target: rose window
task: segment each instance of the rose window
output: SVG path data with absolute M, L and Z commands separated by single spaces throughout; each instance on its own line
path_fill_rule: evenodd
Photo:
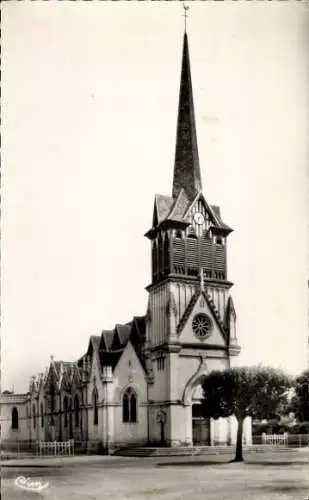
M 193 320 L 192 325 L 193 330 L 196 336 L 201 339 L 204 339 L 209 336 L 212 330 L 213 326 L 213 324 L 211 318 L 205 314 L 200 313 L 196 315 Z

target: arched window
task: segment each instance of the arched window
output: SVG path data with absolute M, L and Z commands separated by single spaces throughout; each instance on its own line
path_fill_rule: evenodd
M 36 426 L 36 408 L 34 403 L 32 408 L 33 412 L 33 427 L 35 430 Z
M 75 427 L 78 427 L 79 425 L 79 398 L 77 394 L 76 393 L 74 400 L 75 419 Z
M 126 423 L 133 423 L 137 422 L 137 399 L 136 394 L 132 388 L 128 388 L 125 392 L 123 396 L 123 400 L 122 404 L 123 410 L 123 422 Z
M 94 425 L 98 425 L 98 394 L 96 389 L 94 389 L 93 392 L 93 423 Z
M 197 234 L 196 236 L 195 232 L 191 231 L 190 233 L 189 231 L 188 238 L 193 239 L 197 239 Z
M 51 393 L 51 425 L 53 426 L 55 423 L 54 417 L 55 407 L 55 391 L 53 387 L 52 386 Z
M 169 240 L 167 232 L 165 235 L 164 244 L 164 269 L 165 273 L 168 273 L 169 271 Z
M 14 407 L 13 406 L 11 415 L 12 425 L 12 429 L 18 429 L 19 427 L 19 420 L 18 411 L 16 407 Z
M 177 230 L 175 234 L 175 238 L 178 239 L 182 239 L 182 232 L 179 230 Z
M 41 428 L 44 428 L 44 407 L 42 401 L 40 405 L 41 422 Z
M 64 410 L 64 427 L 66 428 L 68 425 L 68 399 L 66 395 L 64 398 L 63 404 Z

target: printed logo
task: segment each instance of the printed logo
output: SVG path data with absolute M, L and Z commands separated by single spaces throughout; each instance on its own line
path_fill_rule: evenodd
M 25 490 L 32 491 L 40 492 L 48 487 L 49 483 L 48 482 L 44 483 L 40 482 L 42 481 L 37 481 L 31 480 L 29 477 L 19 476 L 15 479 L 15 485 Z

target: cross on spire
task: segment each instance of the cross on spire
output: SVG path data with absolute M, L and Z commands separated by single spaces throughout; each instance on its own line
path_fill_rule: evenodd
M 183 3 L 184 15 L 183 13 L 185 24 L 185 34 L 186 32 L 186 23 L 188 15 L 189 6 L 185 4 L 185 0 Z

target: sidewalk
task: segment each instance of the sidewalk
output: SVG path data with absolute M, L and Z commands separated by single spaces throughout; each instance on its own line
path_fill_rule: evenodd
M 139 457 L 124 457 L 109 455 L 82 455 L 72 456 L 42 457 L 31 455 L 22 457 L 2 460 L 1 458 L 0 466 L 3 467 L 42 467 L 63 467 L 80 464 L 85 464 L 110 462 L 135 462 Z

